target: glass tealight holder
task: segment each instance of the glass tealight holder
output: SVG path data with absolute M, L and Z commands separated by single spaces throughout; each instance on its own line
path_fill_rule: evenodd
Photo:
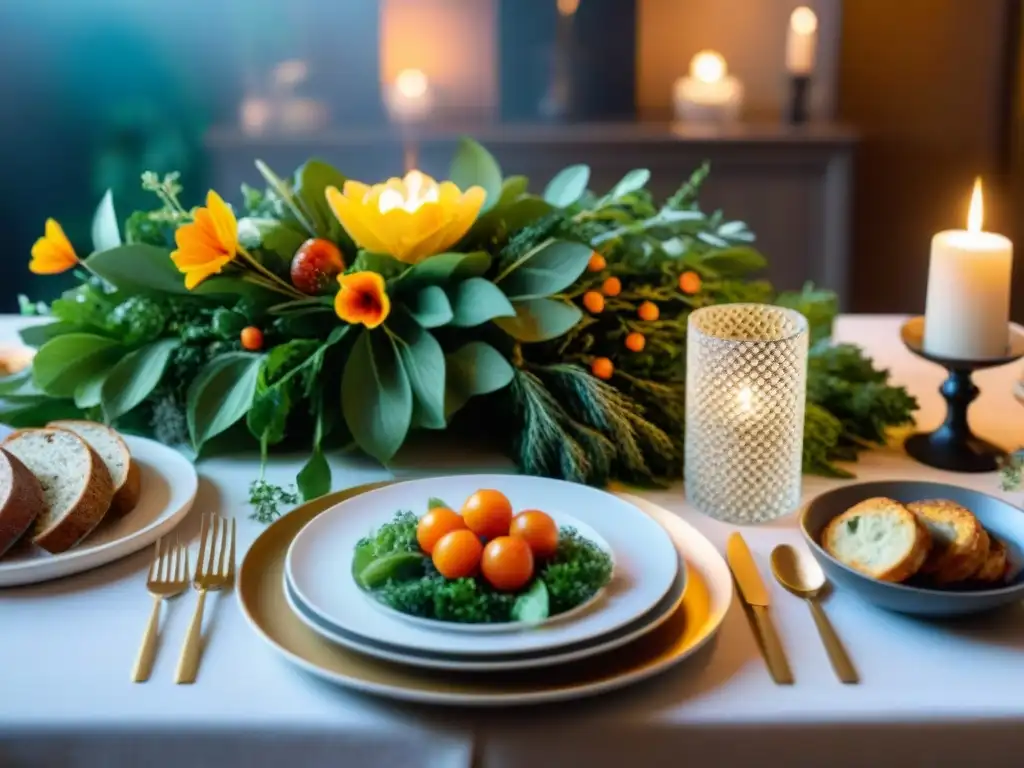
M 799 505 L 808 354 L 808 323 L 804 316 L 792 310 L 761 304 L 725 304 L 695 310 L 688 319 L 686 403 L 685 484 L 687 499 L 705 514 L 730 523 L 743 524 L 763 522 L 793 511 Z

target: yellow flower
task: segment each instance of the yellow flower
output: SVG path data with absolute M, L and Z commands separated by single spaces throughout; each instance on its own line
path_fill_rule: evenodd
M 207 197 L 207 207 L 196 209 L 193 222 L 179 227 L 175 233 L 177 249 L 171 254 L 171 258 L 178 270 L 185 274 L 185 287 L 191 290 L 208 277 L 221 272 L 224 266 L 231 262 L 238 251 L 238 231 L 236 218 L 229 207 L 215 191 L 209 190 Z
M 50 218 L 46 220 L 44 236 L 36 241 L 31 250 L 30 271 L 36 274 L 59 274 L 73 267 L 78 263 L 78 259 L 70 242 L 59 224 L 56 220 Z
M 326 197 L 330 207 L 347 232 L 360 247 L 370 252 L 388 254 L 405 263 L 414 264 L 443 251 L 463 237 L 477 217 L 486 195 L 483 188 L 475 185 L 463 192 L 452 182 L 446 181 L 439 184 L 431 177 L 414 170 L 409 172 L 403 179 L 391 178 L 386 183 L 370 186 L 354 181 L 346 181 L 342 193 L 335 187 L 327 187 Z
M 335 310 L 339 318 L 351 324 L 361 323 L 370 329 L 378 327 L 387 317 L 390 311 L 390 300 L 385 290 L 385 279 L 378 273 L 366 271 L 338 275 L 340 289 L 335 298 Z

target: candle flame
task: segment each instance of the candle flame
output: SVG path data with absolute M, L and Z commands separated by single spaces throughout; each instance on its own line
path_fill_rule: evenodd
M 705 50 L 696 54 L 691 61 L 690 70 L 692 78 L 705 83 L 719 82 L 726 74 L 727 70 L 725 61 L 721 54 L 712 50 Z
M 818 25 L 818 20 L 816 15 L 813 10 L 806 6 L 802 6 L 795 9 L 791 15 L 790 25 L 793 32 L 805 36 L 813 34 L 816 30 Z
M 748 412 L 752 409 L 753 393 L 751 388 L 745 386 L 738 391 L 737 396 L 737 400 L 739 404 L 741 412 Z
M 565 17 L 571 16 L 577 12 L 581 0 L 557 0 L 557 7 L 559 14 Z
M 398 91 L 402 96 L 410 99 L 414 99 L 422 97 L 426 94 L 428 87 L 428 82 L 427 77 L 423 71 L 419 69 L 410 68 L 400 71 L 396 78 L 395 85 Z
M 981 232 L 983 220 L 983 200 L 981 178 L 979 177 L 975 179 L 968 215 L 967 231 L 971 232 Z

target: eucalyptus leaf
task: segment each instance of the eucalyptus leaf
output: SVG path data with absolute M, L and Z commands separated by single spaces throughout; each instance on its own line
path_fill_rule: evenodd
M 451 324 L 457 327 L 474 327 L 494 318 L 515 316 L 515 310 L 509 300 L 498 286 L 484 278 L 474 277 L 461 282 L 447 292 L 454 314 Z
M 432 334 L 410 318 L 400 314 L 388 325 L 395 337 L 397 348 L 414 396 L 413 425 L 433 429 L 443 429 L 446 425 L 444 410 L 445 386 L 445 357 L 442 348 Z
M 343 372 L 341 390 L 342 410 L 345 421 L 359 447 L 382 463 L 388 462 L 402 445 L 410 428 L 413 408 L 413 397 L 410 383 L 393 342 L 384 332 L 363 331 L 353 346 Z
M 586 191 L 590 175 L 590 168 L 584 164 L 576 164 L 568 167 L 559 172 L 549 183 L 545 189 L 543 197 L 545 201 L 554 206 L 561 208 L 566 208 L 579 200 Z
M 451 281 L 484 275 L 491 266 L 491 256 L 482 250 L 468 253 L 443 253 L 432 256 L 416 264 L 401 275 L 395 286 L 396 292 L 402 292 L 418 290 L 429 285 L 445 286 Z
M 162 293 L 185 295 L 189 293 L 184 284 L 184 275 L 175 266 L 170 257 L 170 250 L 140 243 L 120 246 L 94 253 L 83 262 L 90 271 L 105 279 L 117 288 L 127 293 L 157 294 Z
M 102 251 L 120 246 L 122 242 L 112 198 L 112 191 L 108 189 L 101 200 L 93 216 L 91 231 L 93 247 L 93 251 Z
M 609 194 L 611 198 L 619 198 L 641 189 L 646 185 L 650 178 L 650 171 L 647 169 L 635 169 L 628 172 L 613 188 Z
M 104 415 L 107 421 L 111 422 L 133 409 L 149 396 L 159 383 L 164 374 L 171 354 L 180 344 L 179 339 L 162 339 L 134 351 L 121 359 L 110 371 L 103 383 L 100 394 Z M 79 398 L 79 394 L 76 390 L 76 402 Z
M 427 286 L 414 296 L 408 307 L 410 312 L 422 328 L 433 328 L 445 326 L 453 319 L 454 315 L 451 305 L 443 289 L 437 286 Z
M 506 206 L 516 201 L 522 195 L 526 193 L 528 186 L 528 177 L 520 175 L 514 175 L 504 179 L 501 186 L 501 191 L 498 204 L 500 208 Z
M 206 441 L 230 428 L 244 416 L 251 406 L 256 389 L 258 376 L 263 356 L 247 352 L 229 352 L 214 358 L 201 370 L 189 388 L 187 396 L 187 416 L 188 428 L 194 449 L 198 452 Z
M 741 246 L 706 253 L 701 259 L 699 263 L 714 270 L 721 275 L 728 277 L 737 277 L 746 275 L 764 268 L 767 262 L 764 256 L 755 249 Z
M 570 241 L 552 240 L 530 250 L 494 281 L 510 299 L 540 298 L 558 293 L 574 283 L 585 270 L 593 252 L 589 246 Z
M 563 335 L 573 328 L 582 318 L 582 313 L 575 305 L 555 299 L 539 298 L 514 302 L 516 314 L 514 318 L 499 318 L 494 320 L 495 324 L 518 341 L 530 343 L 550 340 Z
M 81 381 L 114 365 L 124 352 L 123 347 L 115 341 L 101 336 L 83 333 L 70 333 L 52 339 L 44 344 L 35 355 L 32 367 L 35 384 L 49 395 L 57 397 L 72 397 Z
M 376 254 L 364 250 L 359 252 L 352 265 L 352 271 L 370 271 L 378 273 L 387 280 L 397 277 L 409 269 L 408 265 L 387 254 Z
M 452 384 L 471 396 L 486 394 L 502 389 L 512 381 L 514 370 L 511 364 L 497 349 L 483 341 L 471 341 L 446 356 L 447 378 Z
M 463 191 L 474 185 L 482 187 L 487 194 L 480 212 L 485 213 L 497 204 L 501 196 L 502 178 L 500 167 L 495 159 L 484 147 L 474 140 L 464 136 L 459 143 L 449 171 L 449 179 Z
M 302 204 L 303 210 L 308 212 L 317 236 L 341 245 L 344 252 L 351 253 L 355 250 L 354 244 L 331 209 L 326 198 L 326 189 L 333 186 L 341 191 L 347 179 L 341 172 L 327 163 L 317 159 L 310 159 L 296 171 L 295 177 L 294 194 Z

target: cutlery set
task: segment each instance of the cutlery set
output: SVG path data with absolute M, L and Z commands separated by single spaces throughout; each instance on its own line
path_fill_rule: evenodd
M 769 611 L 770 601 L 769 593 L 743 537 L 739 532 L 730 535 L 727 543 L 726 558 L 744 602 L 748 607 L 753 629 L 773 680 L 780 685 L 794 684 L 794 678 L 783 647 L 772 622 Z M 773 573 L 776 579 L 785 589 L 807 601 L 833 668 L 839 680 L 844 683 L 858 683 L 860 678 L 818 600 L 828 584 L 818 564 L 810 558 L 801 556 L 792 546 L 780 545 L 773 550 L 771 559 Z
M 161 604 L 166 600 L 185 593 L 191 585 L 198 594 L 198 599 L 180 656 L 175 681 L 178 685 L 194 683 L 198 673 L 202 644 L 202 625 L 206 594 L 210 591 L 231 589 L 235 573 L 235 520 L 228 521 L 215 514 L 202 516 L 197 564 L 190 583 L 189 555 L 187 545 L 163 543 L 163 539 L 156 541 L 154 558 L 148 573 L 146 586 L 153 599 L 153 605 L 132 674 L 132 682 L 144 682 L 149 679 L 155 657 Z

